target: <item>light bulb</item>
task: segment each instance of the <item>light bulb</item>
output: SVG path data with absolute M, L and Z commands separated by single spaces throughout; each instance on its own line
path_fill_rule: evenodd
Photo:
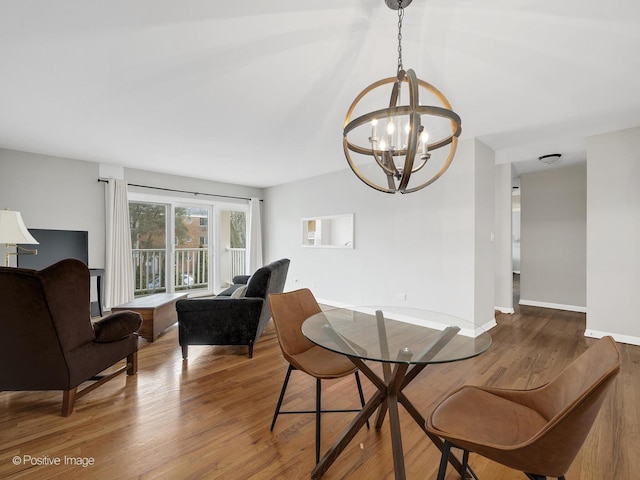
M 423 130 L 420 135 L 420 140 L 421 144 L 420 147 L 420 151 L 421 155 L 426 155 L 428 152 L 428 145 L 429 135 L 427 131 L 428 130 Z
M 391 135 L 393 134 L 395 130 L 395 126 L 393 122 L 393 119 L 389 119 L 388 123 L 387 124 L 387 132 L 390 136 Z
M 386 141 L 384 140 L 380 140 L 379 145 L 379 147 L 381 151 L 385 151 L 386 149 Z
M 371 138 L 370 140 L 373 145 L 377 140 L 377 119 L 373 119 L 371 122 Z

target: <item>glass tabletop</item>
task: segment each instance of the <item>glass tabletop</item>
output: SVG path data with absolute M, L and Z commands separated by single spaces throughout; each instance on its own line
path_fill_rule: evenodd
M 363 359 L 382 362 L 420 364 L 453 362 L 477 356 L 487 350 L 492 342 L 491 336 L 472 322 L 452 316 L 427 310 L 404 307 L 390 306 L 386 307 L 358 307 L 330 309 L 314 315 L 305 320 L 302 326 L 303 334 L 312 342 L 324 348 L 338 353 Z

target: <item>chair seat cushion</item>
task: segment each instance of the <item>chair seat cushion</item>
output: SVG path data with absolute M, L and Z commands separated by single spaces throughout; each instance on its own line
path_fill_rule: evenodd
M 313 347 L 288 359 L 293 366 L 317 378 L 339 378 L 355 372 L 357 370 L 354 364 L 347 357 L 322 348 L 318 346 Z
M 465 386 L 441 403 L 433 412 L 430 419 L 431 426 L 440 431 L 442 435 L 455 439 L 463 439 L 465 444 L 469 442 L 498 447 L 513 447 L 529 440 L 547 424 L 547 420 L 536 411 L 523 405 L 511 401 L 476 387 Z

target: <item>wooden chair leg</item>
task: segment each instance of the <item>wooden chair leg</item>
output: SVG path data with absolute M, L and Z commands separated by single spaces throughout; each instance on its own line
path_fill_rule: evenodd
M 77 394 L 77 387 L 69 390 L 63 391 L 62 417 L 66 417 L 70 416 L 73 411 L 76 398 Z
M 121 367 L 116 371 L 105 376 L 99 375 L 89 379 L 95 382 L 87 386 L 80 391 L 79 392 L 77 386 L 69 390 L 63 391 L 62 416 L 66 417 L 70 416 L 73 411 L 76 400 L 82 397 L 108 381 L 125 372 L 129 375 L 133 375 L 137 373 L 138 363 L 137 356 L 137 351 L 127 356 L 126 359 L 127 364 Z
M 137 373 L 138 369 L 138 359 L 137 352 L 134 352 L 128 356 L 127 357 L 127 364 L 130 365 L 126 372 L 128 376 L 129 375 L 134 375 Z

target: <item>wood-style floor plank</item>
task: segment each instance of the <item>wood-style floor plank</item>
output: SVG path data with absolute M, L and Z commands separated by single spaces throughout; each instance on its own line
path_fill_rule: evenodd
M 138 374 L 133 377 L 119 376 L 78 401 L 74 413 L 66 419 L 60 416 L 62 396 L 61 392 L 0 392 L 0 478 L 21 479 L 198 479 L 307 479 L 314 465 L 314 415 L 280 415 L 273 433 L 268 429 L 287 366 L 281 355 L 272 325 L 255 346 L 254 359 L 247 359 L 245 347 L 190 346 L 188 361 L 182 361 L 175 325 L 153 343 L 141 342 Z M 491 330 L 494 343 L 487 353 L 467 361 L 429 367 L 404 391 L 425 417 L 447 393 L 466 382 L 512 388 L 527 388 L 546 382 L 595 341 L 584 337 L 585 314 L 522 306 L 515 315 L 497 314 L 498 326 Z M 619 344 L 623 359 L 622 370 L 586 442 L 567 475 L 567 480 L 640 479 L 640 428 L 640 347 Z M 393 479 L 393 465 L 387 421 L 381 431 L 363 429 L 323 477 L 328 480 L 347 479 L 354 480 Z M 401 406 L 402 435 L 408 479 L 435 479 L 440 454 Z M 351 408 L 358 405 L 355 383 L 352 377 L 324 383 L 323 403 L 326 408 Z M 293 372 L 284 409 L 314 409 L 314 380 L 299 372 Z M 524 480 L 524 475 L 472 454 L 471 465 L 482 480 Z M 353 416 L 347 412 L 323 416 L 323 451 L 337 438 Z M 21 462 L 28 455 L 41 460 L 69 457 L 92 458 L 92 466 L 54 465 L 32 466 Z M 365 396 L 373 393 L 372 385 L 363 377 Z M 457 478 L 451 468 L 446 479 Z M 14 456 L 22 460 L 18 466 L 13 463 Z

